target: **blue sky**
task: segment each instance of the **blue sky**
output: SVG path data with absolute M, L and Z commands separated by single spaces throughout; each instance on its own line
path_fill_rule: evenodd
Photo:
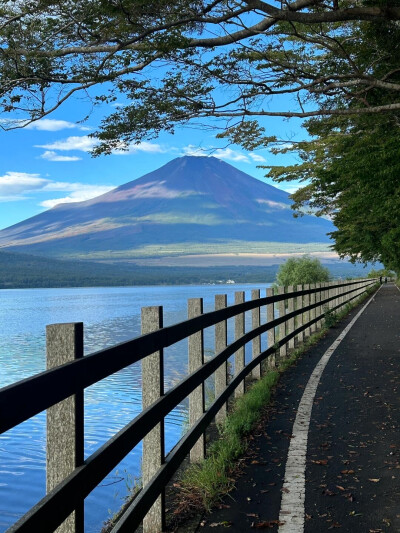
M 158 168 L 174 158 L 187 154 L 197 155 L 211 153 L 252 176 L 262 179 L 266 170 L 256 168 L 261 164 L 277 164 L 276 158 L 266 149 L 250 153 L 236 146 L 228 146 L 224 140 L 217 140 L 212 132 L 200 128 L 188 127 L 177 129 L 174 135 L 163 134 L 156 140 L 131 147 L 128 152 L 117 152 L 111 155 L 94 158 L 88 153 L 96 141 L 87 136 L 97 129 L 101 116 L 113 111 L 112 106 L 105 106 L 95 111 L 83 125 L 78 123 L 88 112 L 88 103 L 77 99 L 68 102 L 55 113 L 23 129 L 0 131 L 1 152 L 0 163 L 0 229 L 10 226 L 52 207 L 58 203 L 86 200 L 139 177 Z M 268 120 L 268 135 L 275 134 L 288 139 L 299 135 L 298 123 L 291 123 L 278 118 Z M 289 191 L 295 189 L 294 184 L 283 184 L 279 187 Z

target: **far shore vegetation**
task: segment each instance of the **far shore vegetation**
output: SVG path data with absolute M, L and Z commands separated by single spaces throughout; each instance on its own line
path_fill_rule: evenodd
M 193 285 L 225 283 L 229 280 L 239 283 L 274 283 L 280 265 L 262 266 L 220 266 L 198 267 L 168 267 L 138 266 L 126 263 L 112 265 L 93 262 L 65 261 L 24 254 L 0 251 L 0 289 L 25 288 L 50 288 L 73 287 L 165 285 Z M 368 271 L 360 265 L 352 265 L 343 261 L 328 265 L 331 278 L 343 278 L 366 277 Z

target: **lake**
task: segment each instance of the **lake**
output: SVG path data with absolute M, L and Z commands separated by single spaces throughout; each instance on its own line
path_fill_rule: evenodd
M 17 289 L 0 291 L 0 388 L 45 370 L 45 326 L 52 323 L 65 322 L 84 322 L 85 355 L 140 335 L 140 311 L 143 306 L 163 305 L 165 326 L 187 319 L 187 298 L 204 297 L 204 312 L 213 310 L 215 294 L 228 294 L 228 305 L 234 304 L 234 292 L 244 290 L 248 300 L 254 287 L 262 289 L 261 296 L 265 296 L 265 290 L 270 284 L 251 285 L 229 284 L 195 286 L 117 287 L 54 289 Z M 0 436 L 0 533 L 12 525 L 16 520 L 45 495 L 45 413 L 41 413 Z M 91 454 L 141 411 L 141 378 L 140 363 L 130 366 L 85 390 L 85 458 Z M 128 489 L 140 475 L 141 446 L 137 446 L 85 501 L 85 532 L 98 532 L 108 517 L 120 507 Z M 165 385 L 167 390 L 187 373 L 187 340 L 165 349 Z M 173 447 L 182 435 L 182 430 L 187 414 L 187 404 L 181 404 L 165 420 L 166 452 Z M 214 354 L 214 332 L 209 328 L 205 333 L 205 350 L 208 355 Z M 233 324 L 228 325 L 228 343 L 233 341 Z M 250 316 L 246 316 L 246 330 L 250 329 Z M 247 349 L 246 358 L 251 356 Z

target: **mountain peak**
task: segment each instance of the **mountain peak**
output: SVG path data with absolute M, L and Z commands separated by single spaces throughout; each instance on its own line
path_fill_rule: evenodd
M 163 257 L 171 253 L 197 254 L 245 252 L 252 247 L 262 252 L 266 244 L 273 242 L 318 243 L 328 243 L 327 232 L 334 229 L 330 222 L 310 216 L 294 219 L 290 207 L 291 202 L 288 193 L 267 184 L 214 157 L 184 156 L 173 160 L 156 170 L 116 188 L 103 195 L 84 202 L 61 205 L 0 232 L 0 246 L 16 251 L 66 258 L 73 257 L 82 259 L 105 260 L 115 257 L 125 260 L 146 257 L 150 255 Z

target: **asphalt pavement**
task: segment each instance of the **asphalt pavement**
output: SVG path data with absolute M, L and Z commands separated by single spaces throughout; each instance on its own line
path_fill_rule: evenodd
M 355 533 L 400 532 L 400 291 L 392 284 L 384 284 L 332 354 L 323 372 L 313 399 L 306 455 L 305 480 L 304 526 L 289 528 L 293 533 L 319 533 L 332 530 Z M 360 311 L 361 307 L 355 309 L 282 376 L 274 400 L 254 434 L 247 455 L 238 464 L 241 473 L 236 482 L 236 489 L 228 495 L 217 509 L 203 518 L 196 531 L 215 533 L 222 530 L 240 532 L 254 529 L 274 531 L 284 530 L 285 512 L 281 510 L 282 493 L 292 490 L 283 485 L 289 444 L 293 438 L 293 426 L 299 404 L 311 374 L 318 362 L 342 331 Z

